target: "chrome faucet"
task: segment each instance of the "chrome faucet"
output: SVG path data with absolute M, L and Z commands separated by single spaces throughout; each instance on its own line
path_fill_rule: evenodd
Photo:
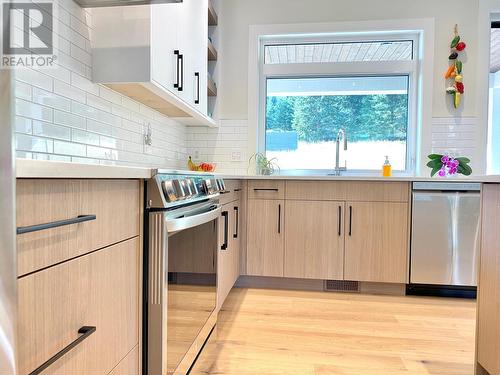
M 346 135 L 345 130 L 341 128 L 338 132 L 337 134 L 336 141 L 336 158 L 334 174 L 338 176 L 340 175 L 341 171 L 345 171 L 347 170 L 346 166 L 342 167 L 341 168 L 339 164 L 340 152 L 340 142 L 343 141 L 344 145 L 343 144 L 344 150 L 347 150 L 347 139 Z

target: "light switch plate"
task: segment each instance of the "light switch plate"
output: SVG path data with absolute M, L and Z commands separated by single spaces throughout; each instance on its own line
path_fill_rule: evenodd
M 231 153 L 231 161 L 238 162 L 242 161 L 242 153 L 241 151 L 237 149 L 233 149 Z

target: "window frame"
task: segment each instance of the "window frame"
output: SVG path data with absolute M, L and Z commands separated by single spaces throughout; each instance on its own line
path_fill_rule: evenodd
M 421 78 L 419 64 L 421 47 L 420 42 L 421 36 L 419 32 L 397 31 L 381 31 L 370 33 L 357 32 L 345 33 L 332 33 L 315 36 L 290 35 L 270 36 L 263 36 L 259 37 L 258 84 L 258 113 L 257 136 L 257 152 L 265 154 L 267 79 L 278 78 L 306 78 L 359 76 L 408 76 L 408 122 L 406 146 L 406 169 L 393 171 L 402 174 L 410 174 L 415 172 L 417 168 L 418 122 L 418 99 L 421 95 L 419 82 Z M 264 50 L 266 45 L 362 42 L 380 42 L 383 41 L 413 41 L 412 61 L 377 61 L 322 63 L 302 63 L 264 64 L 265 55 Z M 332 168 L 327 170 L 315 169 L 300 170 L 296 169 L 282 169 L 283 174 L 314 174 L 325 174 L 330 172 L 335 168 L 332 162 Z M 376 169 L 351 169 L 347 171 L 363 174 L 373 174 Z

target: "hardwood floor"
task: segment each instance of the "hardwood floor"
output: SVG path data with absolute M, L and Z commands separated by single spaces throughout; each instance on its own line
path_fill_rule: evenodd
M 475 320 L 476 306 L 475 301 L 418 297 L 404 297 L 256 289 L 233 289 L 220 312 L 217 331 L 200 356 L 191 374 L 273 375 L 282 374 L 318 375 L 335 374 L 362 375 L 428 374 L 473 375 Z

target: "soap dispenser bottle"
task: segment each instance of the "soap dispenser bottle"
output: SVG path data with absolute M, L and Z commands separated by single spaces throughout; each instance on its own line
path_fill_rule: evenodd
M 382 172 L 383 177 L 391 177 L 392 175 L 392 167 L 389 160 L 388 156 L 385 156 L 385 161 L 383 165 Z

